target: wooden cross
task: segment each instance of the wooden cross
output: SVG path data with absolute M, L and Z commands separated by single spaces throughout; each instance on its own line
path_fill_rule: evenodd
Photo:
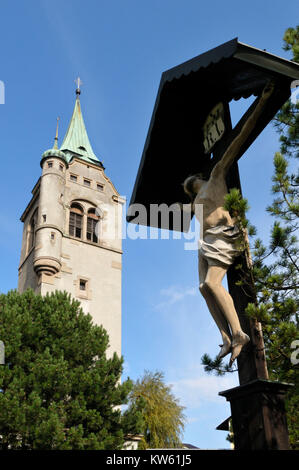
M 262 331 L 261 325 L 256 321 L 251 320 L 244 314 L 248 303 L 256 303 L 256 296 L 254 290 L 254 284 L 250 277 L 249 266 L 248 268 L 245 256 L 244 254 L 228 269 L 227 276 L 229 291 L 234 301 L 234 303 L 243 331 L 249 335 L 251 339 L 250 343 L 246 346 L 240 355 L 237 359 L 240 386 L 256 379 L 269 379 L 267 368 Z M 232 130 L 232 126 L 230 112 L 228 103 L 224 103 L 224 112 L 222 116 L 224 123 L 225 132 L 222 138 L 213 146 L 213 166 L 220 160 L 236 135 Z M 235 160 L 228 173 L 227 178 L 227 183 L 228 191 L 233 188 L 238 188 L 242 194 L 237 160 Z M 247 277 L 247 283 L 241 286 L 237 284 L 241 280 L 240 271 L 236 270 L 236 265 L 242 263 L 242 270 Z M 255 101 L 239 122 L 243 125 L 253 111 L 256 105 Z
M 229 103 L 232 99 L 247 98 L 252 95 L 259 96 L 268 80 L 274 80 L 276 87 L 271 98 L 255 123 L 254 128 L 238 148 L 226 179 L 228 189 L 241 188 L 237 161 L 246 151 L 290 96 L 290 84 L 299 78 L 299 65 L 242 43 L 236 38 L 166 71 L 162 75 L 152 116 L 127 215 L 127 221 L 136 223 L 134 212 L 130 212 L 130 205 L 142 204 L 150 214 L 151 204 L 160 204 L 189 203 L 188 199 L 183 190 L 182 183 L 189 176 L 199 173 L 208 176 L 238 135 L 258 104 L 258 98 L 232 130 Z M 234 301 L 243 331 L 252 339 L 237 358 L 240 386 L 220 393 L 231 403 L 236 449 L 288 449 L 288 438 L 283 396 L 289 385 L 268 381 L 263 340 L 260 324 L 249 319 L 244 313 L 248 302 L 256 303 L 256 298 L 250 269 L 244 255 L 241 260 L 243 271 L 248 278 L 246 285 L 235 285 L 240 278 L 240 271 L 231 266 L 227 273 L 229 290 Z M 173 227 L 164 227 L 162 219 L 156 226 L 148 216 L 141 224 L 179 230 Z M 187 231 L 183 223 L 181 230 Z M 240 264 L 240 259 L 235 261 Z

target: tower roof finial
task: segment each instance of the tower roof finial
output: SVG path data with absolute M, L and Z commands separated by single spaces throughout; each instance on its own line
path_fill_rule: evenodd
M 45 151 L 42 156 L 41 163 L 40 161 L 41 166 L 43 165 L 43 161 L 47 158 L 54 158 L 52 157 L 58 158 L 63 161 L 68 165 L 68 163 L 65 157 L 65 153 L 58 149 L 58 123 L 60 119 L 58 116 L 57 118 L 56 133 L 53 147 L 50 149 Z
M 83 83 L 80 78 L 79 75 L 76 80 L 75 81 L 75 82 L 77 86 L 76 91 L 76 95 L 80 95 L 81 93 L 80 87 Z
M 83 160 L 103 166 L 102 164 L 94 153 L 89 140 L 86 129 L 81 110 L 81 105 L 79 97 L 80 93 L 80 86 L 82 82 L 79 76 L 75 81 L 77 87 L 75 104 L 72 116 L 66 133 L 63 140 L 60 150 L 66 153 L 66 158 L 70 161 L 74 156 Z
M 58 123 L 60 119 L 60 117 L 57 117 L 56 135 L 55 136 L 54 143 L 54 147 L 52 148 L 57 149 L 58 149 Z

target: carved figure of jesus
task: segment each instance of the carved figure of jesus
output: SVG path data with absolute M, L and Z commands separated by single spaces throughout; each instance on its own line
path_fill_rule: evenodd
M 241 130 L 226 150 L 221 159 L 214 167 L 207 182 L 199 175 L 189 176 L 184 183 L 184 191 L 191 198 L 193 209 L 196 215 L 196 204 L 201 204 L 203 208 L 203 238 L 198 253 L 199 289 L 218 328 L 222 337 L 221 349 L 218 357 L 224 357 L 231 352 L 230 366 L 239 355 L 244 345 L 250 341 L 248 335 L 242 331 L 239 319 L 232 298 L 227 290 L 222 286 L 222 281 L 229 267 L 233 264 L 234 260 L 240 253 L 240 244 L 238 244 L 241 234 L 233 217 L 223 208 L 225 195 L 228 193 L 225 177 L 240 148 L 254 128 L 256 121 L 274 88 L 273 82 L 266 85 L 253 112 L 244 124 Z

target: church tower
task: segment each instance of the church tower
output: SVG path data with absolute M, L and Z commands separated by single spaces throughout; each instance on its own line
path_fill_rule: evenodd
M 79 300 L 84 311 L 92 315 L 94 323 L 104 326 L 109 336 L 110 341 L 109 356 L 114 352 L 121 354 L 121 288 L 122 248 L 121 244 L 122 212 L 123 201 L 111 181 L 105 174 L 103 165 L 94 153 L 87 134 L 80 106 L 80 89 L 78 84 L 74 109 L 69 126 L 60 149 L 58 147 L 58 121 L 54 146 L 43 154 L 41 160 L 41 176 L 32 190 L 32 197 L 20 219 L 24 223 L 19 275 L 18 291 L 22 292 L 30 287 L 37 293 L 45 295 L 56 290 L 69 292 L 73 298 Z

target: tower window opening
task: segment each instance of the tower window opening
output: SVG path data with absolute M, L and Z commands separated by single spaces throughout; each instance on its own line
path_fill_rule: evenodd
M 43 223 L 46 223 L 47 218 L 46 214 L 44 214 L 42 215 L 43 219 Z
M 98 183 L 97 184 L 97 190 L 102 191 L 103 191 L 104 187 L 102 184 Z
M 29 253 L 29 252 L 33 247 L 35 243 L 35 233 L 37 217 L 37 209 L 36 209 L 30 220 L 28 228 L 27 248 L 27 253 Z
M 48 167 L 48 168 L 52 168 L 53 166 L 53 162 L 48 161 L 50 162 L 47 163 Z
M 62 164 L 60 164 L 59 167 L 59 168 L 62 172 L 64 168 Z
M 70 235 L 77 238 L 81 238 L 82 236 L 82 227 L 83 215 L 83 211 L 80 205 L 75 203 L 71 206 L 69 225 L 69 235 Z
M 71 173 L 70 178 L 70 180 L 76 182 L 77 182 L 77 176 L 76 175 L 72 175 Z
M 86 236 L 87 240 L 91 241 L 95 243 L 98 243 L 98 231 L 99 217 L 100 216 L 96 215 L 96 212 L 94 208 L 90 209 L 89 208 L 87 219 L 87 229 Z
M 81 291 L 86 291 L 87 289 L 87 281 L 82 279 L 80 279 L 79 283 L 79 287 Z
M 90 187 L 91 183 L 91 181 L 86 179 L 84 179 L 84 185 L 88 187 Z
M 35 238 L 35 219 L 34 217 L 31 221 L 30 226 L 30 230 L 29 245 L 29 249 L 30 249 L 34 246 Z

